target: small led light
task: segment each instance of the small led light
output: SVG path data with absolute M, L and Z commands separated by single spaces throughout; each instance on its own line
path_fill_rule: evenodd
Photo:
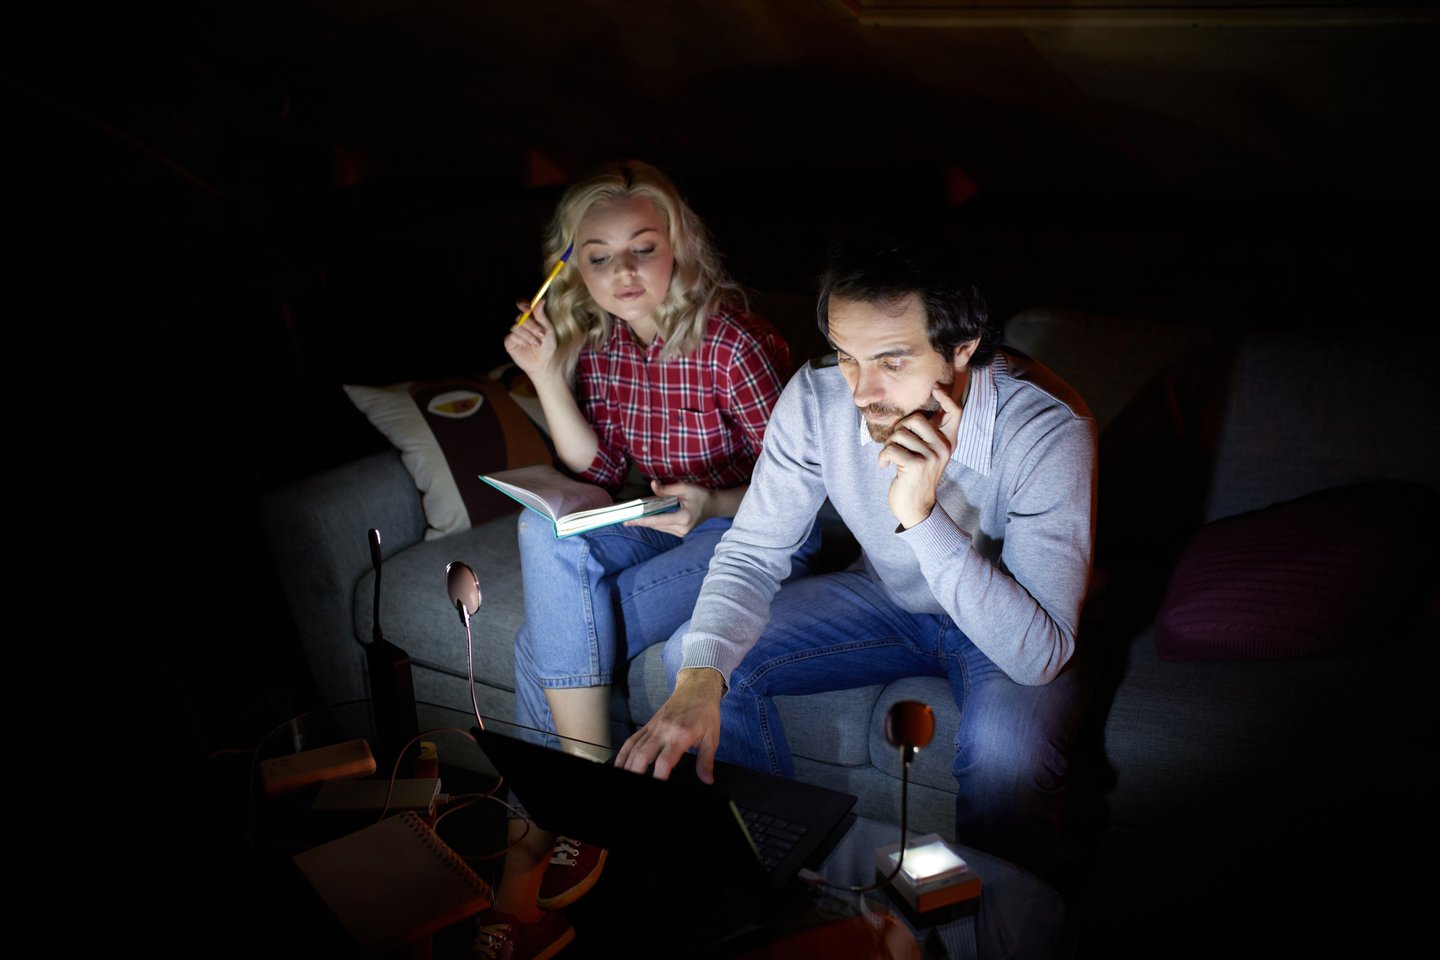
M 932 833 L 914 839 L 906 845 L 904 858 L 897 873 L 896 868 L 900 847 L 898 843 L 879 848 L 876 852 L 877 879 L 893 878 L 891 888 L 912 908 L 921 913 L 981 896 L 981 878 L 940 834 Z
M 907 848 L 902 870 L 909 880 L 917 885 L 938 879 L 946 875 L 963 871 L 968 869 L 967 864 L 942 840 L 935 840 L 921 845 Z M 890 854 L 892 864 L 900 858 L 897 851 Z

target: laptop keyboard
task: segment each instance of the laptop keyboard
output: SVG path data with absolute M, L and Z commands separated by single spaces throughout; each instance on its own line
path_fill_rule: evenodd
M 771 869 L 779 864 L 808 830 L 806 824 L 785 819 L 737 804 L 736 808 L 740 812 L 765 867 Z

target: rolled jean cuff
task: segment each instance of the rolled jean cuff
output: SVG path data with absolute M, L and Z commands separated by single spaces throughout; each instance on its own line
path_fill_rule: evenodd
M 556 677 L 537 676 L 536 681 L 542 688 L 556 689 L 584 688 L 613 685 L 613 677 L 609 674 L 588 674 L 576 676 Z

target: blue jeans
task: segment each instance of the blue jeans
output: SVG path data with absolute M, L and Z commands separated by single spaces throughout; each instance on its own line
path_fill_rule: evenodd
M 521 513 L 518 530 L 526 620 L 517 633 L 515 651 L 516 721 L 522 725 L 554 732 L 554 725 L 543 688 L 589 687 L 613 684 L 617 669 L 653 644 L 665 641 L 690 617 L 716 545 L 732 523 L 730 518 L 708 518 L 682 538 L 652 529 L 616 524 L 566 538 L 556 538 L 551 524 L 532 521 L 529 511 Z M 805 574 L 820 542 L 819 524 L 793 556 L 791 579 Z
M 867 686 L 915 676 L 946 676 L 961 714 L 951 769 L 959 787 L 956 803 L 956 840 L 1038 871 L 1058 852 L 1062 791 L 1069 751 L 1087 700 L 1079 669 L 1067 669 L 1048 685 L 1028 686 L 1014 682 L 945 615 L 913 614 L 899 608 L 863 573 L 845 572 L 815 576 L 783 585 L 772 603 L 772 616 L 760 639 L 731 675 L 729 689 L 721 701 L 721 736 L 717 758 L 793 778 L 793 762 L 773 697 Z M 688 623 L 673 635 L 664 652 L 672 685 L 681 660 L 680 642 Z

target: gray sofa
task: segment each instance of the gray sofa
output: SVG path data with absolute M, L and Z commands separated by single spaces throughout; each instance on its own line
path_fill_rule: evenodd
M 1098 689 L 1076 756 L 1071 851 L 1056 883 L 1074 907 L 1082 956 L 1151 952 L 1155 936 L 1165 936 L 1164 956 L 1225 946 L 1232 955 L 1304 943 L 1327 946 L 1363 936 L 1346 911 L 1363 887 L 1366 866 L 1381 870 L 1384 845 L 1401 841 L 1412 804 L 1399 774 L 1419 758 L 1419 652 L 1432 656 L 1436 610 L 1381 625 L 1327 655 L 1191 660 L 1161 659 L 1153 635 L 1168 576 L 1193 532 L 1214 521 L 1343 484 L 1394 477 L 1440 492 L 1439 403 L 1423 350 L 1383 352 L 1344 333 L 1246 333 L 1091 317 L 1062 311 L 1029 311 L 1010 320 L 1006 339 L 1065 375 L 1090 402 L 1102 432 L 1097 573 L 1080 640 Z M 479 576 L 484 602 L 472 625 L 479 710 L 508 719 L 513 712 L 513 638 L 522 616 L 514 516 L 428 541 L 419 493 L 397 454 L 386 450 L 275 490 L 261 503 L 262 524 L 320 696 L 330 703 L 366 696 L 362 642 L 371 638 L 373 578 L 365 531 L 380 529 L 384 556 L 382 624 L 386 636 L 411 654 L 417 698 L 468 710 L 465 634 L 445 591 L 445 564 L 463 559 Z M 944 680 L 918 678 L 780 702 L 800 778 L 855 793 L 863 816 L 898 821 L 900 758 L 883 736 L 883 716 L 896 699 L 918 699 L 937 709 L 936 748 L 922 751 L 911 768 L 910 823 L 915 830 L 953 836 L 953 796 L 948 754 L 958 715 Z M 617 738 L 648 718 L 668 693 L 657 646 L 636 659 L 613 698 Z M 830 516 L 825 534 L 832 563 L 848 560 L 844 529 Z M 1235 923 L 1260 925 L 1249 941 L 1231 942 Z

